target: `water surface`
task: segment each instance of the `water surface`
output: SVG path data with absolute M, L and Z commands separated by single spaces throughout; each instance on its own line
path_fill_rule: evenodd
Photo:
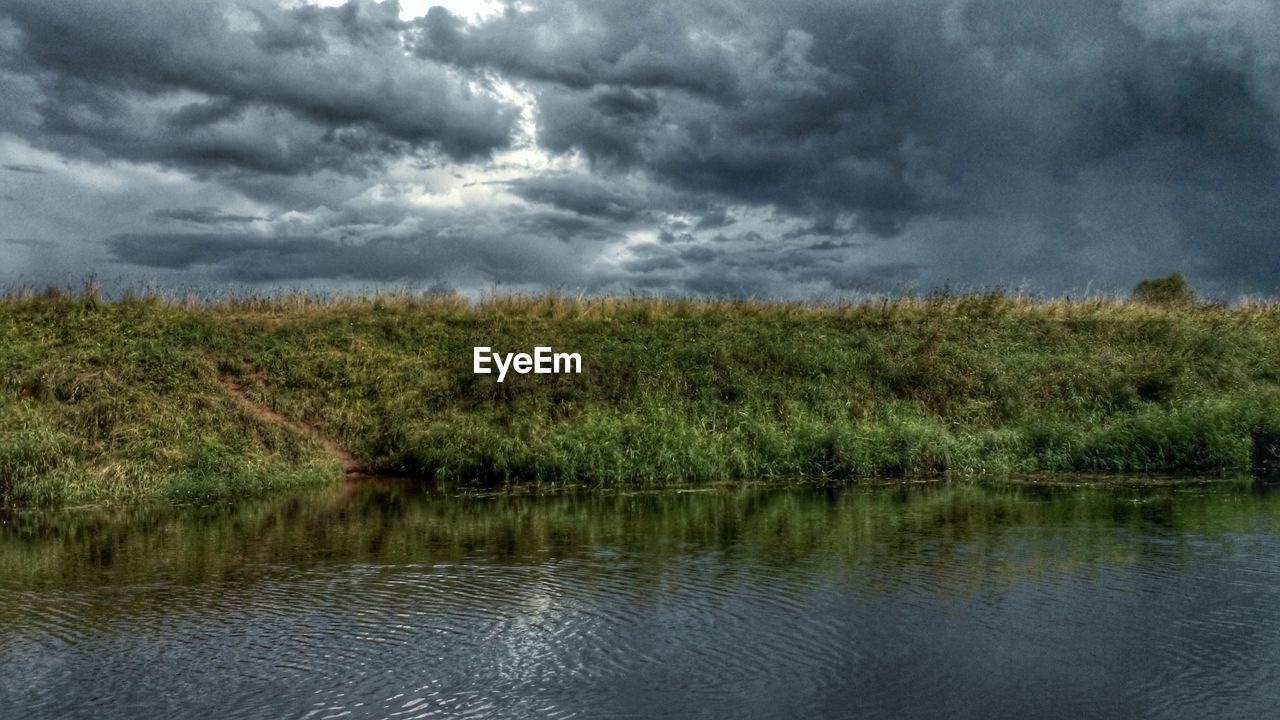
M 701 491 L 468 497 L 394 484 L 348 486 L 217 508 L 142 508 L 9 514 L 0 527 L 0 717 L 520 718 L 1029 717 L 1266 717 L 1280 704 L 1280 493 L 1251 482 L 1217 482 L 1151 486 L 927 485 L 829 488 L 723 487 Z

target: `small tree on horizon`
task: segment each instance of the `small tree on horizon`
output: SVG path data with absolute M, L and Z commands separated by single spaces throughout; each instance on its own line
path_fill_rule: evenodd
M 1195 302 L 1195 293 L 1179 271 L 1166 277 L 1154 278 L 1142 280 L 1135 286 L 1131 296 L 1134 301 L 1152 304 L 1165 305 L 1189 305 Z

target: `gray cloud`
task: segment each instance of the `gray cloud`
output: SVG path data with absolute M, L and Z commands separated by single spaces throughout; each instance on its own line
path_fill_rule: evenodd
M 58 152 L 213 169 L 232 168 L 271 173 L 301 173 L 329 167 L 352 173 L 375 169 L 384 159 L 433 148 L 456 158 L 471 158 L 508 144 L 515 115 L 510 107 L 473 91 L 441 67 L 408 59 L 401 50 L 396 4 L 353 2 L 339 8 L 283 8 L 263 0 L 205 0 L 177 5 L 128 0 L 53 3 L 15 0 L 0 10 L 0 16 L 17 31 L 4 48 L 4 60 L 33 83 L 26 100 L 32 113 L 0 113 L 0 126 Z
M 214 225 L 228 223 L 243 223 L 257 221 L 266 219 L 259 216 L 251 216 L 224 212 L 215 207 L 203 206 L 202 207 L 162 209 L 152 212 L 149 216 L 161 220 L 173 220 L 202 225 Z
M 50 241 L 25 238 L 9 238 L 0 241 L 6 244 L 27 247 L 50 247 L 53 245 Z
M 634 219 L 644 208 L 640 198 L 628 196 L 611 188 L 609 184 L 584 175 L 561 176 L 546 175 L 522 179 L 509 183 L 512 192 L 529 201 L 547 204 L 583 215 L 611 218 L 622 221 Z
M 504 183 L 510 192 L 529 202 L 550 206 L 582 216 L 612 220 L 622 226 L 635 226 L 662 222 L 662 218 L 672 213 L 705 212 L 709 206 L 709 200 L 700 194 L 674 192 L 667 188 L 641 177 L 602 173 L 573 173 L 548 173 L 519 179 Z
M 332 280 L 348 280 L 395 283 L 436 282 L 463 282 L 479 286 L 498 284 L 518 287 L 541 283 L 582 286 L 593 282 L 580 264 L 599 254 L 603 240 L 614 237 L 608 226 L 571 214 L 555 211 L 513 213 L 444 211 L 426 212 L 387 208 L 336 211 L 302 226 L 276 219 L 266 232 L 221 231 L 120 233 L 104 239 L 112 261 L 127 265 L 190 272 L 219 280 L 251 283 Z
M 804 296 L 956 286 L 1022 285 L 1051 292 L 1130 287 L 1139 277 L 1181 270 L 1210 293 L 1275 292 L 1280 280 L 1280 5 L 1199 0 L 937 0 L 856 2 L 533 0 L 476 22 L 439 8 L 405 21 L 394 3 L 350 2 L 340 7 L 282 7 L 267 0 L 210 0 L 179 8 L 127 0 L 52 3 L 14 0 L 0 10 L 0 130 L 58 161 L 117 170 L 122 163 L 172 170 L 200 188 L 150 178 L 146 200 L 112 211 L 110 182 L 86 190 L 68 171 L 1 154 L 5 195 L 50 215 L 27 214 L 23 235 L 71 231 L 119 264 L 255 282 L 336 278 L 502 282 L 526 286 Z M 518 198 L 514 205 L 466 203 L 435 207 L 449 173 Z M 529 141 L 571 169 L 501 165 L 493 153 Z M 534 101 L 523 120 L 504 87 Z M 64 200 L 65 217 L 50 209 L 53 195 Z M 95 223 L 75 219 L 93 207 Z
M 1188 3 L 1183 21 L 1154 3 L 1098 1 L 1071 3 L 982 0 L 971 2 L 736 5 L 754 21 L 727 32 L 736 42 L 717 56 L 734 70 L 729 93 L 711 93 L 674 82 L 652 86 L 635 113 L 619 115 L 601 96 L 621 91 L 606 69 L 567 77 L 532 73 L 510 57 L 526 45 L 512 45 L 489 65 L 554 81 L 540 95 L 539 139 L 552 150 L 580 149 L 601 166 L 640 169 L 665 186 L 745 204 L 770 205 L 812 223 L 791 236 L 865 234 L 889 238 L 902 235 L 921 218 L 1034 217 L 1051 241 L 1035 253 L 1047 276 L 1067 261 L 1061 256 L 1099 243 L 1166 244 L 1150 235 L 1157 220 L 1171 215 L 1183 266 L 1212 281 L 1272 289 L 1277 281 L 1280 169 L 1277 165 L 1277 71 L 1259 59 L 1280 52 L 1278 9 L 1263 9 L 1253 18 L 1219 5 Z M 591 27 L 619 17 L 609 4 L 553 3 L 547 11 L 504 18 L 470 33 L 476 39 L 515 31 L 555 38 L 569 6 Z M 665 38 L 726 30 L 696 11 L 658 3 L 645 12 L 676 21 L 662 30 L 640 23 L 620 37 L 603 33 L 606 57 Z M 1128 223 L 1114 207 L 1145 187 L 1159 188 L 1168 202 L 1155 216 Z M 675 65 L 695 67 L 703 56 L 690 44 L 669 44 Z M 485 44 L 477 40 L 460 56 L 470 67 L 485 62 Z M 545 56 L 531 50 L 530 58 L 545 66 Z
M 686 31 L 694 19 L 726 27 L 733 19 L 718 14 L 712 4 L 635 3 L 624 0 L 596 0 L 592 2 L 544 2 L 525 12 L 507 13 L 475 28 L 442 7 L 433 7 L 418 24 L 415 49 L 420 56 L 473 68 L 491 68 L 513 77 L 550 82 L 582 90 L 605 84 L 634 88 L 671 88 L 718 97 L 732 97 L 737 77 L 732 56 L 711 39 L 697 40 Z

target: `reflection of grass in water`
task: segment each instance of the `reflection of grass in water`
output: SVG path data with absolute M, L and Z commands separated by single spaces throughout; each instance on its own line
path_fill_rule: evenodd
M 310 439 L 255 417 L 228 397 L 217 373 L 258 369 L 241 380 L 256 401 L 317 427 L 372 468 L 479 484 L 650 486 L 747 478 L 985 476 L 1044 471 L 1133 472 L 1218 472 L 1262 463 L 1253 441 L 1280 433 L 1280 314 L 1273 305 L 1164 307 L 1102 300 L 1038 303 L 993 294 L 818 308 L 796 304 L 640 299 L 497 298 L 474 308 L 455 297 L 373 299 L 239 298 L 203 308 L 151 299 L 104 303 L 90 295 L 0 300 L 0 489 L 10 502 L 56 504 L 161 496 L 196 500 L 240 497 L 260 490 L 335 478 L 339 465 Z M 510 377 L 503 384 L 470 371 L 474 344 L 512 352 L 543 344 L 583 354 L 583 375 Z
M 1129 563 L 1144 551 L 1142 544 L 1117 529 L 1211 537 L 1247 529 L 1280 529 L 1280 494 L 1256 491 L 1247 483 L 1217 483 L 1200 491 L 1188 486 L 1105 488 L 1022 485 L 986 487 L 963 483 L 870 488 L 727 487 L 704 493 L 573 493 L 551 496 L 455 496 L 399 484 L 299 493 L 222 508 L 155 505 L 121 509 L 18 512 L 0 534 L 0 587 L 62 586 L 91 588 L 102 582 L 250 582 L 279 568 L 331 563 L 385 565 L 479 562 L 538 563 L 612 550 L 637 563 L 638 572 L 658 578 L 666 561 L 712 552 L 735 562 L 771 567 L 778 572 L 800 571 L 818 564 L 848 567 L 912 565 L 942 584 L 963 587 L 993 575 L 986 558 L 1003 553 L 1003 573 L 1035 572 L 1097 562 Z

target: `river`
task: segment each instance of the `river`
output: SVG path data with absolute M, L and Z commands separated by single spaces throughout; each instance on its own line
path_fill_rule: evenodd
M 548 495 L 462 494 L 393 482 L 364 482 L 218 507 L 155 506 L 10 512 L 0 517 L 0 711 L 2 718 L 900 718 L 1267 717 L 1280 707 L 1280 492 L 1251 481 L 1146 483 L 950 483 L 829 487 L 745 485 L 645 492 L 576 491 Z

